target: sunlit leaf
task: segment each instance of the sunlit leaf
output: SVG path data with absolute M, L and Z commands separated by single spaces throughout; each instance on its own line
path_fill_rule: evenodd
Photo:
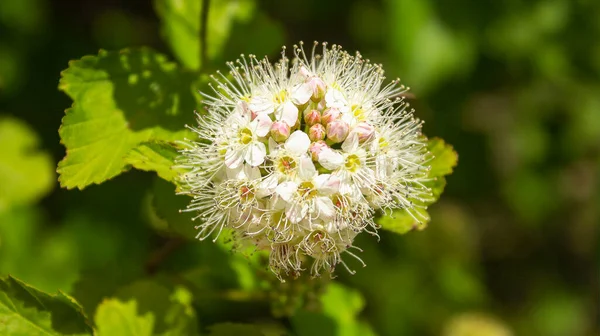
M 147 313 L 143 315 L 138 313 L 136 301 L 132 300 L 128 302 L 124 302 L 114 299 L 107 299 L 99 306 L 94 319 L 97 327 L 97 336 L 149 336 L 153 335 L 154 321 L 154 317 L 152 313 Z
M 61 292 L 51 295 L 40 291 L 12 277 L 0 279 L 0 335 L 60 335 L 67 334 L 88 335 L 92 334 L 92 329 L 82 311 L 81 307 L 70 297 Z
M 132 149 L 125 157 L 125 161 L 137 169 L 156 172 L 162 179 L 173 182 L 178 178 L 178 171 L 174 168 L 175 160 L 178 155 L 177 149 L 174 145 L 164 142 L 155 142 L 145 142 Z
M 193 297 L 189 291 L 183 287 L 179 286 L 175 287 L 172 291 L 164 285 L 154 280 L 143 279 L 120 289 L 115 295 L 124 302 L 134 300 L 137 304 L 138 309 L 140 316 L 150 312 L 155 318 L 153 330 L 154 334 L 159 334 L 163 336 L 193 335 L 197 335 L 197 324 L 195 312 L 192 306 Z
M 234 21 L 245 22 L 251 17 L 254 10 L 254 0 L 214 0 L 210 1 L 192 0 L 155 0 L 154 2 L 157 13 L 161 20 L 163 36 L 171 48 L 174 54 L 181 63 L 188 68 L 196 70 L 200 68 L 203 54 L 209 59 L 213 59 L 220 55 L 224 44 L 228 37 Z M 206 3 L 210 3 L 206 25 L 207 32 L 202 32 L 202 6 Z M 204 33 L 206 40 L 201 39 Z
M 436 202 L 442 193 L 446 184 L 445 175 L 451 174 L 458 161 L 458 156 L 451 146 L 445 143 L 442 139 L 436 138 L 431 138 L 428 143 L 428 149 L 434 158 L 429 162 L 431 168 L 427 176 L 431 179 L 424 184 L 432 190 L 433 201 L 421 204 L 423 206 L 428 206 Z M 394 210 L 391 215 L 385 215 L 378 219 L 378 223 L 383 229 L 402 234 L 406 233 L 414 229 L 421 230 L 425 228 L 430 219 L 430 216 L 425 208 L 416 207 L 412 210 L 402 209 Z
M 431 138 L 428 143 L 428 150 L 434 155 L 434 159 L 429 163 L 431 167 L 431 171 L 429 172 L 429 176 L 434 177 L 444 176 L 451 174 L 458 161 L 458 154 L 453 150 L 452 146 L 445 143 L 442 139 L 438 138 Z
M 0 116 L 0 146 L 2 154 L 0 161 L 0 213 L 12 207 L 34 203 L 50 191 L 54 183 L 53 161 L 49 154 L 38 149 L 40 141 L 36 133 L 25 124 L 16 119 Z
M 331 282 L 328 286 L 326 291 L 320 299 L 322 307 L 321 312 L 307 311 L 301 311 L 292 318 L 292 323 L 294 330 L 299 336 L 320 335 L 356 336 L 363 335 L 376 335 L 369 325 L 358 318 L 358 315 L 364 307 L 365 302 L 361 294 L 357 291 L 335 282 Z
M 163 141 L 171 141 L 182 139 L 189 132 L 184 129 L 184 125 L 194 120 L 195 103 L 191 87 L 192 80 L 191 75 L 180 72 L 175 64 L 168 62 L 164 56 L 147 49 L 113 52 L 100 51 L 99 56 L 85 56 L 80 60 L 71 62 L 69 68 L 63 72 L 59 87 L 74 100 L 73 106 L 67 110 L 59 132 L 62 142 L 67 147 L 67 156 L 59 164 L 58 169 L 61 185 L 69 189 L 76 187 L 81 189 L 93 183 L 100 183 L 119 174 L 129 168 L 124 157 L 142 142 L 158 140 Z

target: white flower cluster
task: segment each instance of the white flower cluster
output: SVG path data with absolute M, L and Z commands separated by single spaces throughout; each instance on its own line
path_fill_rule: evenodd
M 416 208 L 432 197 L 426 185 L 429 156 L 420 123 L 400 97 L 407 89 L 396 80 L 385 86 L 382 67 L 362 58 L 358 52 L 354 57 L 335 45 L 330 48 L 324 43 L 321 54 L 316 54 L 316 43 L 309 58 L 301 45 L 294 47 L 295 58 L 290 62 L 283 50 L 281 60 L 272 66 L 266 58 L 261 60 L 251 55 L 229 65 L 230 75 L 216 74 L 213 96 L 206 96 L 207 113 L 198 115 L 198 127 L 193 127 L 200 140 L 187 142 L 180 159 L 181 165 L 189 171 L 182 176 L 183 193 L 191 195 L 194 199 L 185 211 L 197 212 L 200 221 L 198 238 L 203 239 L 215 232 L 232 229 L 240 241 L 253 243 L 257 248 L 270 250 L 270 268 L 277 275 L 298 274 L 306 261 L 312 260 L 312 275 L 319 275 L 322 270 L 332 271 L 339 262 L 349 270 L 340 255 L 346 253 L 361 261 L 350 249 L 356 235 L 363 231 L 377 234 L 373 217 L 378 210 L 406 209 L 420 222 Z

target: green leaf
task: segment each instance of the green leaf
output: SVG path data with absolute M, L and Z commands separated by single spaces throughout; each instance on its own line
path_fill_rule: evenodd
M 179 211 L 186 208 L 190 201 L 190 197 L 176 194 L 176 187 L 164 180 L 157 178 L 154 181 L 148 200 L 147 212 L 149 221 L 152 226 L 160 230 L 165 230 L 169 233 L 178 235 L 190 239 L 194 239 L 197 234 L 195 227 L 198 223 L 191 220 L 196 214 Z
M 428 212 L 425 209 L 417 208 L 414 211 L 419 213 L 419 218 L 424 218 L 419 221 L 414 218 L 406 209 L 396 210 L 390 215 L 383 216 L 378 220 L 378 224 L 384 229 L 390 231 L 400 234 L 404 234 L 414 229 L 421 230 L 425 228 L 427 223 L 430 219 Z
M 427 175 L 431 179 L 424 184 L 432 190 L 433 200 L 421 205 L 428 206 L 436 202 L 442 194 L 446 184 L 446 180 L 444 176 L 451 174 L 458 161 L 458 156 L 451 146 L 445 143 L 442 139 L 437 138 L 433 138 L 428 141 L 428 150 L 433 155 L 433 159 L 429 163 L 431 169 Z M 430 216 L 425 208 L 416 208 L 412 210 L 412 214 L 406 209 L 401 209 L 393 211 L 391 215 L 385 215 L 378 219 L 378 223 L 384 229 L 400 234 L 404 234 L 414 229 L 421 230 L 425 228 L 430 219 Z
M 62 142 L 67 147 L 67 156 L 58 164 L 61 185 L 69 189 L 76 187 L 81 189 L 93 183 L 100 183 L 115 176 L 129 168 L 124 158 L 130 151 L 141 143 L 155 140 L 164 141 L 175 141 L 190 136 L 190 132 L 184 129 L 184 124 L 193 122 L 196 105 L 191 88 L 193 75 L 180 72 L 175 64 L 167 61 L 166 57 L 146 48 L 117 52 L 100 51 L 98 56 L 86 56 L 79 60 L 70 62 L 69 68 L 62 72 L 59 88 L 70 96 L 74 101 L 73 106 L 67 110 L 59 132 Z
M 40 291 L 10 276 L 0 279 L 0 335 L 52 335 L 71 334 L 88 335 L 92 334 L 92 329 L 83 313 L 81 308 L 73 299 L 61 292 L 51 295 Z
M 132 149 L 125 157 L 125 162 L 133 166 L 134 168 L 146 171 L 154 171 L 163 179 L 172 182 L 176 181 L 179 174 L 177 170 L 173 168 L 176 159 L 179 153 L 174 145 L 164 142 L 153 141 L 155 142 L 145 142 Z
M 340 336 L 365 335 L 376 335 L 370 326 L 356 317 L 365 306 L 365 302 L 362 296 L 357 290 L 346 287 L 333 281 L 327 288 L 325 293 L 321 297 L 321 304 L 322 308 L 320 312 L 301 311 L 292 318 L 292 324 L 296 332 L 299 336 L 318 335 L 336 335 Z
M 197 334 L 197 324 L 195 312 L 192 306 L 193 296 L 185 287 L 178 286 L 171 290 L 165 286 L 154 280 L 143 279 L 135 282 L 121 289 L 116 293 L 116 297 L 124 301 L 134 300 L 138 306 L 140 314 L 151 313 L 155 318 L 155 323 L 153 329 L 154 334 L 178 336 L 179 335 L 193 335 Z
M 458 154 L 453 150 L 452 146 L 445 143 L 443 139 L 437 138 L 433 138 L 428 141 L 428 150 L 434 155 L 434 159 L 430 162 L 431 170 L 429 173 L 429 177 L 438 177 L 448 175 L 453 172 L 453 168 L 457 165 L 458 159 Z
M 0 117 L 0 147 L 2 151 L 2 160 L 0 160 L 0 213 L 16 206 L 34 203 L 49 192 L 53 187 L 55 175 L 53 171 L 53 163 L 50 154 L 38 150 L 39 139 L 36 133 L 28 126 L 19 120 L 7 117 Z
M 211 0 L 206 26 L 206 33 L 201 33 L 202 6 L 209 1 L 193 0 L 154 0 L 156 12 L 161 20 L 162 33 L 177 59 L 185 66 L 190 69 L 196 70 L 200 68 L 203 52 L 210 59 L 214 59 L 220 55 L 226 40 L 230 33 L 232 25 L 236 21 L 244 22 L 250 18 L 254 10 L 254 0 Z M 206 36 L 206 41 L 202 40 L 202 35 Z M 207 45 L 202 45 L 204 41 Z
M 97 327 L 97 336 L 150 336 L 153 334 L 154 322 L 154 317 L 151 312 L 143 315 L 138 315 L 136 301 L 132 300 L 128 302 L 124 302 L 114 299 L 108 299 L 103 302 L 99 306 L 94 319 Z

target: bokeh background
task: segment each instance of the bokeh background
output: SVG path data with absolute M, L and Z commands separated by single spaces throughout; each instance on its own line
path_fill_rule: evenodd
M 417 116 L 425 121 L 425 134 L 444 138 L 459 154 L 459 162 L 440 201 L 431 208 L 432 220 L 425 230 L 401 235 L 381 231 L 381 242 L 365 234 L 355 243 L 366 251 L 361 255 L 368 266 L 352 276 L 341 272 L 335 281 L 358 293 L 354 302 L 356 314 L 347 317 L 365 322 L 379 335 L 528 335 L 561 336 L 599 334 L 600 114 L 600 2 L 593 0 L 436 1 L 432 0 L 309 0 L 299 1 L 257 0 L 253 12 L 234 26 L 223 53 L 203 69 L 207 72 L 224 68 L 224 63 L 242 53 L 277 56 L 282 45 L 316 40 L 339 44 L 385 66 L 389 78 L 400 77 L 412 90 Z M 60 72 L 74 59 L 106 49 L 149 46 L 170 56 L 151 0 L 1 0 L 0 5 L 0 207 L 0 275 L 11 274 L 46 291 L 63 290 L 78 299 L 90 315 L 102 297 L 116 295 L 123 286 L 163 271 L 183 271 L 200 289 L 194 295 L 201 326 L 214 321 L 274 320 L 302 335 L 330 333 L 309 307 L 321 283 L 302 278 L 303 284 L 276 284 L 264 274 L 260 292 L 243 291 L 247 275 L 217 270 L 234 257 L 205 243 L 171 241 L 152 230 L 144 206 L 149 188 L 156 188 L 153 174 L 133 171 L 82 191 L 61 189 L 56 182 L 55 165 L 66 154 L 57 132 L 70 99 L 57 89 Z M 18 173 L 3 171 L 2 161 L 11 159 L 22 164 Z M 334 332 L 340 335 L 361 334 L 338 326 Z M 303 306 L 297 318 L 287 316 L 291 307 Z M 173 251 L 164 261 L 156 252 L 166 250 Z

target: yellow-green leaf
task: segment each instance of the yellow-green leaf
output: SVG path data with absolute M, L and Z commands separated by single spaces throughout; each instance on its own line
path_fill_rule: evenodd
M 254 9 L 254 0 L 213 0 L 209 1 L 193 0 L 154 0 L 156 12 L 161 20 L 162 33 L 177 59 L 187 68 L 195 70 L 200 69 L 203 52 L 208 59 L 214 59 L 219 56 L 235 22 L 245 22 L 252 16 Z M 210 3 L 206 25 L 207 32 L 202 32 L 202 6 L 206 3 Z M 205 41 L 201 36 L 205 35 Z
M 153 141 L 155 142 L 145 142 L 132 149 L 125 157 L 125 161 L 134 167 L 134 168 L 146 171 L 154 171 L 163 179 L 172 182 L 176 181 L 179 174 L 177 169 L 173 167 L 178 154 L 177 148 L 172 144 L 165 142 Z
M 154 322 L 154 318 L 153 314 L 149 312 L 143 315 L 138 313 L 136 301 L 132 300 L 127 302 L 122 302 L 115 299 L 107 299 L 100 304 L 97 311 L 94 319 L 97 327 L 97 336 L 149 336 L 153 335 Z
M 14 118 L 0 117 L 0 146 L 2 153 L 0 160 L 0 213 L 12 207 L 34 203 L 50 191 L 55 183 L 52 158 L 48 153 L 39 150 L 39 139 L 36 133 L 24 123 Z
M 43 335 L 62 335 L 66 334 L 91 335 L 92 329 L 83 313 L 81 307 L 70 297 L 61 292 L 51 295 L 36 289 L 10 276 L 6 278 L 0 278 L 0 335 L 26 335 L 30 336 Z
M 428 206 L 436 202 L 442 194 L 446 184 L 445 176 L 451 174 L 458 161 L 458 156 L 451 146 L 447 144 L 441 139 L 437 138 L 433 138 L 428 141 L 428 150 L 433 155 L 433 159 L 429 162 L 430 168 L 428 175 L 430 180 L 424 183 L 427 187 L 431 188 L 432 194 L 432 200 L 427 202 L 414 201 L 421 206 Z M 402 209 L 394 210 L 391 215 L 383 215 L 377 222 L 383 229 L 402 234 L 406 233 L 414 229 L 421 230 L 425 228 L 430 219 L 430 217 L 426 209 L 420 207 L 416 207 L 412 210 Z
M 144 48 L 117 52 L 100 51 L 98 56 L 86 56 L 79 60 L 71 62 L 69 68 L 62 73 L 59 88 L 73 99 L 73 106 L 67 110 L 59 132 L 61 139 L 67 150 L 67 156 L 58 164 L 59 180 L 62 186 L 69 189 L 77 187 L 81 189 L 93 183 L 100 183 L 121 173 L 129 167 L 125 159 L 129 152 L 143 142 L 154 141 L 172 141 L 181 139 L 190 134 L 184 127 L 185 123 L 193 123 L 196 104 L 191 87 L 193 78 L 191 74 L 182 73 L 174 63 L 168 62 L 166 57 L 149 49 Z

